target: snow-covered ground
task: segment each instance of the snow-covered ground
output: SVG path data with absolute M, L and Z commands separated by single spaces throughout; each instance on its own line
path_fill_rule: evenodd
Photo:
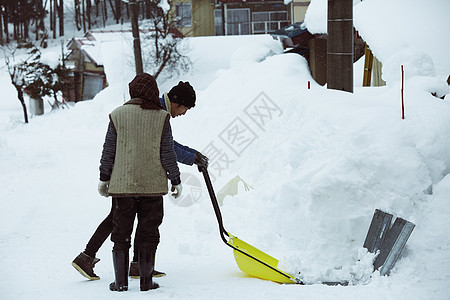
M 69 264 L 83 248 L 93 232 L 109 211 L 111 201 L 97 194 L 98 166 L 109 113 L 128 98 L 126 87 L 134 71 L 127 63 L 117 63 L 117 48 L 110 47 L 110 55 L 103 55 L 107 75 L 115 80 L 91 101 L 82 102 L 63 110 L 49 111 L 25 124 L 16 93 L 4 68 L 0 72 L 3 98 L 0 102 L 0 202 L 0 299 L 101 299 L 158 297 L 165 299 L 449 299 L 450 265 L 450 175 L 450 106 L 448 94 L 444 100 L 432 96 L 431 92 L 448 93 L 448 87 L 439 72 L 408 76 L 405 85 L 405 120 L 401 119 L 400 73 L 383 88 L 361 88 L 362 61 L 355 63 L 355 92 L 351 94 L 327 89 L 314 83 L 303 58 L 295 54 L 283 54 L 279 45 L 268 36 L 242 37 L 205 37 L 188 39 L 194 69 L 188 74 L 159 82 L 161 92 L 167 91 L 180 80 L 189 80 L 197 90 L 197 105 L 183 117 L 171 120 L 175 140 L 208 154 L 211 160 L 210 169 L 216 192 L 237 175 L 253 188 L 248 192 L 240 182 L 238 195 L 226 197 L 221 208 L 226 230 L 280 260 L 280 267 L 303 280 L 307 285 L 283 285 L 246 276 L 237 268 L 231 249 L 225 246 L 219 236 L 217 222 L 201 176 L 195 167 L 182 166 L 185 202 L 177 203 L 169 196 L 165 196 L 165 218 L 161 228 L 161 242 L 157 255 L 157 269 L 167 272 L 167 276 L 156 280 L 162 288 L 148 292 L 139 292 L 139 280 L 130 280 L 130 290 L 125 293 L 109 292 L 108 285 L 114 278 L 111 256 L 112 242 L 107 240 L 97 255 L 102 259 L 95 269 L 101 280 L 89 282 Z M 382 277 L 371 269 L 372 256 L 362 247 L 373 213 L 377 208 L 410 221 L 416 225 L 402 255 L 389 276 Z M 350 286 L 327 287 L 319 282 L 349 280 Z M 419 56 L 415 67 L 429 68 L 430 64 L 420 64 L 426 56 Z M 448 36 L 434 46 L 449 48 Z M 46 51 L 60 52 L 59 45 Z

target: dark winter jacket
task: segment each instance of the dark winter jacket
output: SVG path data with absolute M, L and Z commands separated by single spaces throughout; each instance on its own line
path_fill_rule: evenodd
M 192 165 L 195 161 L 197 152 L 199 152 L 197 150 L 193 149 L 178 143 L 178 142 L 174 141 L 174 149 L 177 157 L 177 161 L 184 164 L 188 165 Z M 165 103 L 164 96 L 163 96 L 159 98 L 160 102 L 160 103 L 165 110 L 167 110 Z

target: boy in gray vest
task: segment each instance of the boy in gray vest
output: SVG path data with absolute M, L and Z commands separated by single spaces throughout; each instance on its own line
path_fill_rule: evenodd
M 98 280 L 101 278 L 95 274 L 93 269 L 95 265 L 100 259 L 96 258 L 96 254 L 104 242 L 111 233 L 113 228 L 113 219 L 114 206 L 112 205 L 111 210 L 107 217 L 102 221 L 88 242 L 84 251 L 79 254 L 72 262 L 73 267 L 85 277 L 91 280 Z M 195 106 L 196 95 L 194 90 L 189 83 L 180 81 L 176 86 L 159 98 L 160 105 L 173 117 L 183 115 L 189 109 Z M 174 148 L 178 162 L 188 165 L 208 166 L 208 158 L 196 150 L 174 141 Z M 138 264 L 138 257 L 139 239 L 134 239 L 134 253 L 133 258 L 130 264 L 129 276 L 133 278 L 140 279 Z M 108 197 L 108 179 L 104 177 L 99 183 L 99 191 L 102 196 Z M 130 84 L 130 94 L 131 98 L 139 98 L 135 91 L 141 91 L 141 89 L 136 89 L 134 84 Z M 155 277 L 165 276 L 165 273 L 154 270 L 152 274 Z M 113 161 L 109 160 L 109 166 L 105 165 L 106 161 L 103 162 L 103 167 L 111 168 Z M 146 77 L 151 75 L 140 75 Z M 114 150 L 107 150 L 107 153 Z M 140 97 L 145 98 L 145 95 Z
M 113 227 L 110 239 L 114 242 L 113 253 L 113 261 L 115 273 L 115 281 L 110 284 L 110 291 L 126 291 L 128 287 L 128 266 L 129 262 L 128 253 L 131 246 L 131 234 L 136 213 L 138 217 L 138 224 L 135 237 L 135 252 L 137 252 L 140 277 L 140 288 L 142 292 L 159 287 L 152 279 L 156 250 L 159 243 L 159 226 L 162 222 L 163 214 L 162 196 L 168 192 L 167 179 L 171 181 L 174 198 L 180 196 L 182 188 L 169 119 L 170 115 L 174 116 L 184 114 L 190 107 L 180 104 L 171 109 L 169 114 L 158 98 L 159 93 L 156 82 L 151 75 L 144 73 L 136 76 L 129 85 L 131 100 L 113 111 L 110 115 L 110 122 L 104 144 L 101 161 L 99 191 L 102 196 L 112 195 L 113 205 L 111 211 Z M 86 263 L 92 267 L 88 271 L 95 275 L 92 268 L 99 259 L 85 254 L 80 260 L 78 256 L 72 264 L 82 275 L 86 270 Z M 187 93 L 175 97 L 181 97 L 186 102 L 189 97 L 193 107 L 195 103 L 195 93 L 190 85 Z M 196 153 L 196 161 L 200 161 L 197 157 L 207 164 L 207 158 Z M 90 261 L 83 261 L 87 256 Z

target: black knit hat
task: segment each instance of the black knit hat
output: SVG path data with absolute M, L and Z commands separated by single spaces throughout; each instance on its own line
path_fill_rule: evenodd
M 196 96 L 195 92 L 193 88 L 189 83 L 190 82 L 184 82 L 180 81 L 179 83 L 170 90 L 168 94 L 170 101 L 191 108 L 195 106 Z

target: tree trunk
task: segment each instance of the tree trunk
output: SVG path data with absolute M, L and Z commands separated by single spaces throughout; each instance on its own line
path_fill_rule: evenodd
M 19 31 L 18 29 L 18 25 L 16 21 L 14 21 L 13 24 L 13 36 L 14 40 L 16 40 L 17 42 L 19 34 L 18 31 Z
M 26 40 L 27 39 L 29 38 L 29 20 L 23 20 L 23 32 L 24 30 L 23 35 Z
M 115 7 L 111 1 L 112 0 L 109 0 L 109 1 L 113 15 L 115 20 L 116 20 L 116 24 L 120 23 L 119 22 L 118 12 L 117 11 Z
M 40 0 L 41 19 L 40 20 L 39 27 L 42 33 L 41 38 L 45 40 L 47 40 L 49 37 L 47 33 L 45 18 L 46 20 L 46 10 L 45 8 L 47 5 L 48 0 L 45 0 L 45 2 L 44 4 L 42 0 Z
M 95 14 L 97 20 L 99 16 L 99 10 L 100 0 L 95 0 Z
M 40 21 L 38 16 L 36 13 L 35 24 L 35 40 L 38 41 L 39 39 L 39 27 Z M 35 4 L 34 8 L 36 12 L 39 12 L 40 10 L 41 5 L 40 1 L 36 1 Z
M 64 1 L 62 0 L 60 0 L 59 9 L 59 36 L 64 36 Z
M 139 34 L 138 19 L 137 5 L 136 0 L 131 0 L 129 1 L 131 17 L 132 29 L 133 40 L 134 50 L 135 62 L 136 74 L 138 75 L 142 73 L 143 73 L 143 67 L 141 51 L 141 47 Z
M 54 30 L 53 25 L 53 1 L 55 0 L 50 0 L 50 4 L 49 5 L 50 11 L 49 15 L 50 19 L 49 23 L 50 27 L 50 31 L 53 31 Z
M 87 20 L 88 28 L 90 31 L 91 27 L 91 0 L 86 0 L 86 8 Z
M 3 15 L 2 13 L 3 9 L 3 5 L 0 5 L 0 45 L 4 46 L 3 30 Z
M 52 24 L 53 28 L 53 39 L 56 39 L 56 17 L 58 9 L 57 2 L 57 0 L 53 0 L 53 26 Z
M 86 30 L 86 20 L 85 5 L 85 0 L 81 0 L 82 6 L 82 15 L 83 29 L 84 33 L 88 32 Z
M 128 3 L 125 7 L 126 13 L 126 19 L 129 20 L 130 20 L 130 13 L 129 9 L 130 7 Z
M 8 22 L 9 24 L 8 17 L 8 7 L 6 6 L 5 5 L 3 17 L 4 30 L 6 38 L 6 43 L 8 44 L 10 41 L 9 37 L 9 33 Z
M 115 0 L 116 12 L 117 10 L 118 17 L 118 21 L 120 20 L 123 25 L 122 9 L 122 1 L 116 0 Z
M 81 30 L 81 24 L 80 7 L 80 0 L 75 0 L 74 2 L 74 6 L 75 14 L 74 14 L 77 30 Z
M 24 100 L 22 88 L 21 86 L 14 85 L 16 89 L 18 94 L 18 98 L 21 103 L 23 110 L 25 123 L 29 123 L 28 119 L 27 108 Z
M 108 19 L 107 10 L 106 4 L 106 0 L 103 0 L 103 8 L 104 20 L 103 18 L 104 25 L 104 27 L 107 19 Z

